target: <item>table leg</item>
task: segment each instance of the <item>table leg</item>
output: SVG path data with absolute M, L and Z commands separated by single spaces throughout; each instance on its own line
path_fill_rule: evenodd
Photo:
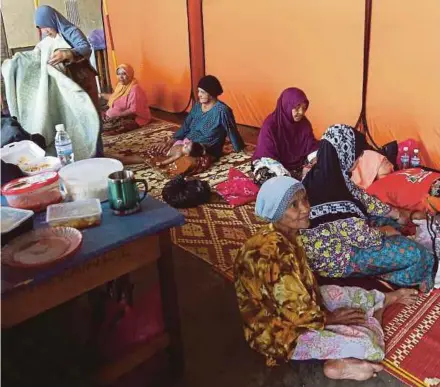
M 157 262 L 160 281 L 162 301 L 165 325 L 167 332 L 169 333 L 171 342 L 168 351 L 170 358 L 171 365 L 174 376 L 178 378 L 182 376 L 184 371 L 184 356 L 180 325 L 179 310 L 177 295 L 177 290 L 174 272 L 174 267 L 172 253 L 172 246 L 169 229 L 161 233 L 159 237 L 160 249 L 160 257 Z

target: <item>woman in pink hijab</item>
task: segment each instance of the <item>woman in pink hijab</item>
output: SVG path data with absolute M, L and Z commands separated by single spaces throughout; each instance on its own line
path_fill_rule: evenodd
M 297 88 L 289 88 L 284 90 L 278 99 L 276 109 L 265 120 L 260 131 L 258 139 L 257 146 L 252 158 L 252 164 L 256 182 L 261 184 L 269 177 L 281 174 L 291 174 L 301 168 L 308 155 L 318 149 L 318 141 L 315 139 L 311 125 L 305 114 L 309 106 L 309 102 L 304 92 Z M 270 169 L 265 173 L 260 173 L 262 168 Z M 283 168 L 271 168 L 271 166 L 276 165 Z

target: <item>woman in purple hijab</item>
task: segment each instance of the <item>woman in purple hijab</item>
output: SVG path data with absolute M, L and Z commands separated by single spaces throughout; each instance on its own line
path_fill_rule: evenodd
M 297 88 L 289 88 L 284 90 L 278 99 L 275 111 L 268 116 L 264 122 L 259 134 L 257 146 L 252 158 L 252 163 L 255 179 L 258 184 L 261 184 L 270 177 L 281 174 L 292 174 L 302 167 L 308 155 L 318 149 L 318 141 L 315 139 L 310 122 L 305 116 L 309 103 L 308 99 L 303 91 Z

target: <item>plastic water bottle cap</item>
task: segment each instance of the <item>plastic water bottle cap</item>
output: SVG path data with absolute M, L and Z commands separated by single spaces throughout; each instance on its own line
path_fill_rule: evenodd
M 57 132 L 60 131 L 65 131 L 65 129 L 64 124 L 59 124 L 55 126 L 55 128 Z
M 419 150 L 418 149 L 414 149 L 414 153 L 417 154 L 419 153 Z
M 408 147 L 405 147 L 404 146 L 403 151 L 407 152 L 408 151 Z

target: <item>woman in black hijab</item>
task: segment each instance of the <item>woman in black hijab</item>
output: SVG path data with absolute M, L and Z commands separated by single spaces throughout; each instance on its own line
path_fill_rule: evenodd
M 405 214 L 369 195 L 362 189 L 353 184 L 350 178 L 350 171 L 353 167 L 357 158 L 369 147 L 364 135 L 347 125 L 335 125 L 328 128 L 322 138 L 317 156 L 317 163 L 306 176 L 303 183 L 306 188 L 311 207 L 310 218 L 312 227 L 303 231 L 302 236 L 311 268 L 322 276 L 335 277 L 361 276 L 377 276 L 396 285 L 404 287 L 417 286 L 423 291 L 429 291 L 433 286 L 433 277 L 434 257 L 427 250 L 405 237 L 389 225 L 379 229 L 369 225 L 369 216 L 379 216 L 393 219 L 405 224 L 407 219 Z

